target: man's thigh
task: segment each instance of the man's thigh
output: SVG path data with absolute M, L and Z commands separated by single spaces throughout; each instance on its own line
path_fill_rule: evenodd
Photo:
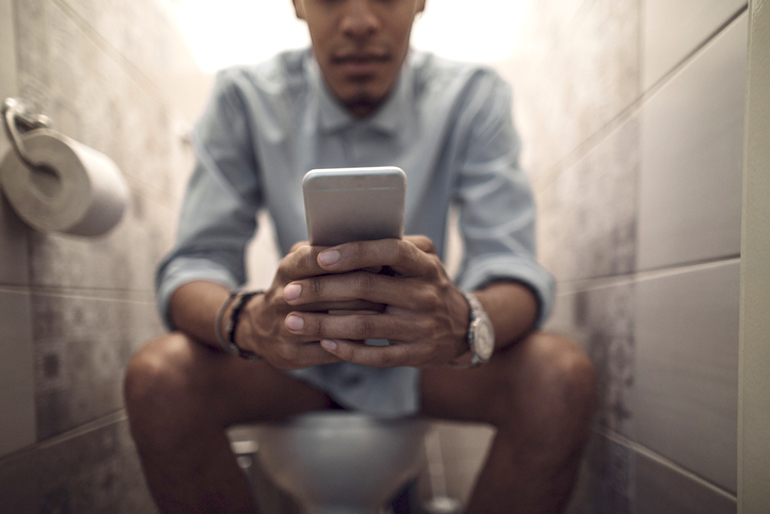
M 572 386 L 582 387 L 581 381 L 586 380 L 588 389 L 593 371 L 590 362 L 581 347 L 569 339 L 556 335 L 537 332 L 505 349 L 498 351 L 488 363 L 477 368 L 464 370 L 448 366 L 427 368 L 423 370 L 421 381 L 421 412 L 426 415 L 444 419 L 485 422 L 498 426 L 515 419 L 526 419 L 535 412 L 542 410 L 543 402 L 562 401 Z
M 262 361 L 249 361 L 225 354 L 196 342 L 181 333 L 172 333 L 149 343 L 135 355 L 128 367 L 126 379 L 126 400 L 133 408 L 153 407 L 147 404 L 158 402 L 164 404 L 155 406 L 172 415 L 177 412 L 197 412 L 226 426 L 239 423 L 277 419 L 307 411 L 328 408 L 331 403 L 327 395 Z

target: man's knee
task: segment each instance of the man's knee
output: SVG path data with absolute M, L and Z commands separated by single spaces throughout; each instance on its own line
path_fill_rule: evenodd
M 596 391 L 596 374 L 594 366 L 583 349 L 575 342 L 568 338 L 553 334 L 542 334 L 544 355 L 541 366 L 545 366 L 544 379 L 550 382 L 557 393 L 572 405 L 590 408 L 593 404 Z
M 194 389 L 190 379 L 193 375 L 190 370 L 194 343 L 181 334 L 171 334 L 152 341 L 134 355 L 126 370 L 124 381 L 124 395 L 126 407 L 133 432 L 137 436 L 143 431 L 155 432 L 161 428 L 170 429 L 174 419 L 182 421 L 185 409 L 191 405 L 191 395 Z
M 537 333 L 521 343 L 522 347 L 513 349 L 511 359 L 512 369 L 508 369 L 506 395 L 501 416 L 505 419 L 513 418 L 512 423 L 522 423 L 521 416 L 530 416 L 534 414 L 528 411 L 537 410 L 538 417 L 546 419 L 550 417 L 557 418 L 569 417 L 582 424 L 589 423 L 595 405 L 596 385 L 596 373 L 593 365 L 583 349 L 575 342 L 565 337 L 553 334 Z

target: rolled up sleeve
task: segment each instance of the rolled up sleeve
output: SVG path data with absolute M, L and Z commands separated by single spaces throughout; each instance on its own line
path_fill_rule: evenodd
M 176 245 L 160 264 L 156 274 L 156 287 L 159 311 L 168 329 L 173 329 L 168 310 L 170 298 L 180 286 L 193 281 L 204 280 L 220 283 L 233 289 L 246 281 L 244 254 L 248 242 L 254 235 L 257 227 L 256 214 L 261 204 L 256 161 L 250 140 L 252 128 L 245 114 L 244 102 L 227 71 L 218 75 L 211 102 L 194 129 L 192 141 L 196 159 L 196 164 L 189 182 L 181 211 Z
M 484 84 L 477 92 L 477 98 L 484 98 L 472 122 L 459 170 L 456 198 L 460 210 L 459 223 L 465 249 L 464 259 L 457 280 L 458 287 L 467 290 L 475 290 L 496 281 L 510 280 L 523 283 L 533 291 L 539 302 L 538 327 L 550 316 L 555 296 L 555 283 L 550 273 L 537 262 L 535 255 L 535 224 L 536 212 L 533 195 L 527 176 L 519 165 L 520 141 L 513 125 L 510 88 L 501 80 L 497 79 Z

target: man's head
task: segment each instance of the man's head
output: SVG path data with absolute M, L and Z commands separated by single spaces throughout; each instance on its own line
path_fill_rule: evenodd
M 318 62 L 327 85 L 336 98 L 358 117 L 371 114 L 387 96 L 395 84 L 408 50 L 412 24 L 416 15 L 424 10 L 425 0 L 293 0 L 297 17 L 306 21 L 310 33 L 314 54 Z

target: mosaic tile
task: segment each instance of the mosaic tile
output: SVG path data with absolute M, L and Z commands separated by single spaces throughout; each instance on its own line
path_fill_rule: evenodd
M 34 326 L 35 385 L 38 438 L 43 440 L 119 409 L 123 407 L 122 388 L 123 372 L 132 354 L 150 338 L 163 333 L 153 301 L 121 301 L 112 299 L 34 294 L 33 299 L 33 316 L 38 321 Z
M 139 512 L 151 514 L 157 512 L 144 482 L 135 448 L 128 432 L 127 423 L 124 419 L 45 445 L 40 445 L 0 461 L 0 494 L 3 512 L 74 513 L 134 513 Z

